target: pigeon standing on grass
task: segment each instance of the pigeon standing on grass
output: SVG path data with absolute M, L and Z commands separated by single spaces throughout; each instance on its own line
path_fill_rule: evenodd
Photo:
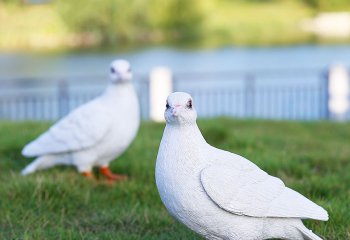
M 269 175 L 254 164 L 241 156 L 215 148 L 208 144 L 203 137 L 196 123 L 197 114 L 190 95 L 186 93 L 176 92 L 168 96 L 165 113 L 166 125 L 159 149 L 156 165 L 156 182 L 160 196 L 170 214 L 194 231 L 208 239 L 268 239 L 272 238 L 291 239 L 302 239 L 321 240 L 318 236 L 304 226 L 301 219 L 329 220 L 327 212 L 322 208 L 295 191 L 285 186 L 280 179 Z
M 130 144 L 136 135 L 140 121 L 139 105 L 136 93 L 131 81 L 132 75 L 130 64 L 124 60 L 116 60 L 111 63 L 110 74 L 110 83 L 102 95 L 87 103 L 77 108 L 64 118 L 59 121 L 35 140 L 24 147 L 22 154 L 28 157 L 38 157 L 22 171 L 22 175 L 26 175 L 41 169 L 45 169 L 57 165 L 72 165 L 76 166 L 77 170 L 87 177 L 92 177 L 92 168 L 95 166 L 99 167 L 102 174 L 109 180 L 121 180 L 127 177 L 123 175 L 113 174 L 109 168 L 109 163 L 124 152 Z

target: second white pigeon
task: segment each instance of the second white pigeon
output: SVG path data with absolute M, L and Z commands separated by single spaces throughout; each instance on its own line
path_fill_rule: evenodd
M 162 201 L 170 214 L 191 229 L 207 239 L 230 239 L 234 240 L 267 239 L 275 238 L 296 240 L 300 239 L 321 240 L 318 236 L 304 226 L 301 219 L 329 220 L 327 212 L 322 208 L 297 192 L 285 186 L 281 180 L 268 174 L 248 160 L 239 155 L 218 149 L 209 145 L 203 137 L 196 123 L 197 114 L 191 97 L 188 93 L 177 92 L 168 96 L 165 113 L 166 125 L 159 149 L 156 165 L 156 183 Z
M 131 81 L 132 77 L 131 66 L 126 60 L 116 60 L 111 63 L 110 72 L 110 82 L 102 95 L 87 103 L 77 108 L 64 118 L 59 121 L 46 132 L 41 135 L 35 140 L 24 147 L 22 154 L 28 157 L 38 157 L 22 171 L 23 176 L 29 174 L 41 169 L 45 169 L 57 165 L 73 165 L 85 176 L 92 177 L 92 168 L 95 166 L 99 167 L 102 174 L 106 176 L 108 180 L 118 180 L 125 179 L 126 176 L 112 173 L 109 168 L 109 163 L 124 152 L 128 147 L 136 135 L 140 124 L 140 118 L 139 105 L 137 95 Z

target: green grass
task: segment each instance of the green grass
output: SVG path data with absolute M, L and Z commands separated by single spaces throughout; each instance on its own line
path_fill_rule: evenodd
M 94 181 L 86 180 L 71 167 L 57 167 L 25 177 L 19 175 L 20 170 L 31 161 L 23 158 L 20 153 L 23 146 L 48 127 L 49 123 L 22 123 L 0 122 L 0 239 L 200 239 L 198 236 L 171 218 L 163 206 L 158 195 L 154 178 L 154 167 L 159 144 L 165 124 L 143 123 L 137 138 L 127 152 L 111 165 L 113 171 L 130 175 L 130 180 L 113 186 L 106 185 L 102 180 Z M 286 122 L 220 119 L 200 120 L 199 125 L 205 137 L 210 144 L 242 155 L 252 160 L 270 174 L 280 177 L 289 186 L 302 193 L 328 210 L 330 217 L 329 222 L 305 221 L 306 225 L 326 239 L 350 239 L 350 207 L 349 203 L 350 195 L 350 124 Z

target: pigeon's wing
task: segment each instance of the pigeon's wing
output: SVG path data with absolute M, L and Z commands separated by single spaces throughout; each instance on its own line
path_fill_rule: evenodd
M 328 213 L 322 208 L 292 189 L 285 187 L 284 183 L 279 179 L 269 175 L 257 167 L 244 170 L 244 171 L 237 169 L 235 165 L 229 164 L 215 166 L 210 166 L 202 170 L 200 178 L 203 187 L 208 196 L 221 208 L 229 212 L 239 215 L 243 215 L 255 217 L 271 217 L 294 218 L 306 218 L 322 220 L 328 220 Z
M 112 125 L 112 121 L 106 108 L 101 102 L 96 99 L 76 109 L 64 118 L 59 121 L 46 132 L 41 135 L 35 140 L 25 146 L 22 152 L 23 155 L 28 157 L 37 156 L 48 154 L 54 154 L 79 150 L 90 147 L 102 140 Z

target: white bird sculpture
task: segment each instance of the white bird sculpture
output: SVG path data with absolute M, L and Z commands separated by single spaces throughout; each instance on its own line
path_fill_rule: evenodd
M 286 239 L 308 239 L 317 240 L 322 239 L 304 226 L 301 219 L 313 219 L 325 221 L 329 219 L 327 212 L 322 208 L 295 191 L 285 186 L 280 179 L 269 175 L 251 162 L 239 155 L 215 148 L 208 144 L 203 137 L 196 123 L 197 114 L 190 95 L 182 92 L 175 92 L 168 96 L 165 113 L 166 125 L 159 149 L 156 165 L 156 183 L 162 201 L 171 215 L 191 229 L 207 239 L 240 239 L 244 240 L 277 238 Z
M 131 81 L 132 75 L 130 64 L 125 60 L 116 60 L 111 63 L 110 74 L 110 82 L 106 89 L 102 95 L 83 105 L 74 110 L 68 115 L 59 121 L 46 132 L 41 135 L 35 140 L 24 147 L 22 154 L 28 157 L 38 157 L 22 171 L 22 176 L 35 172 L 36 170 L 49 168 L 59 164 L 76 166 L 77 170 L 87 177 L 92 177 L 92 168 L 95 166 L 99 167 L 102 174 L 109 180 L 121 180 L 127 177 L 123 175 L 113 174 L 109 168 L 109 163 L 124 152 L 130 144 L 136 135 L 139 127 L 140 120 L 139 105 L 136 93 Z

